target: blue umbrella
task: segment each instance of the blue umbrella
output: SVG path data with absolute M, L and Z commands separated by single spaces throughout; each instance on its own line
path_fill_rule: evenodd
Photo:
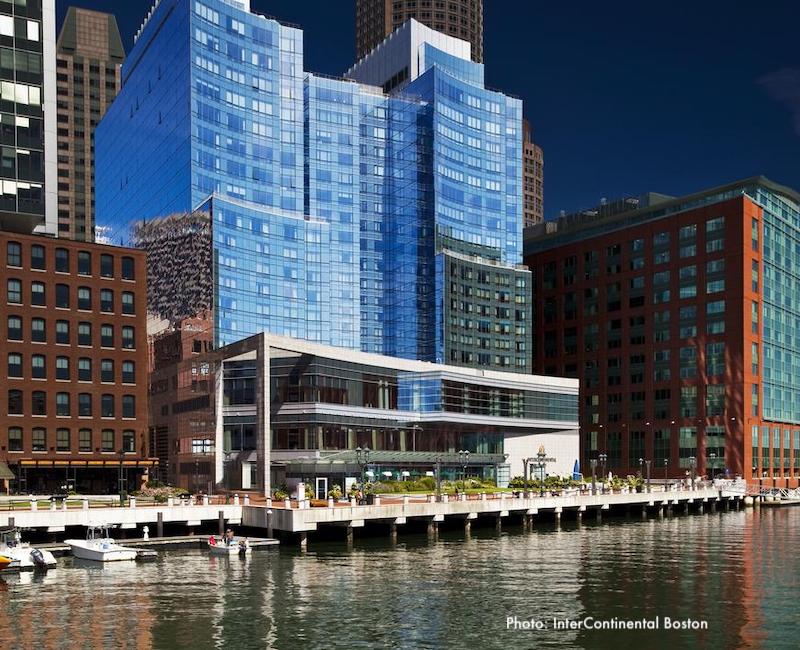
M 573 480 L 579 481 L 583 478 L 581 473 L 580 470 L 580 464 L 578 459 L 576 459 L 574 464 L 573 471 L 573 477 L 572 475 Z

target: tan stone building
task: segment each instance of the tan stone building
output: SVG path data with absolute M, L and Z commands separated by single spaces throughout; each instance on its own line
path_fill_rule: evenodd
M 471 42 L 471 59 L 479 63 L 483 62 L 483 0 L 356 0 L 356 37 L 357 59 L 364 57 L 398 27 L 411 18 L 435 30 Z
M 96 126 L 120 89 L 121 67 L 125 54 L 116 20 L 113 15 L 70 6 L 57 41 L 57 156 L 58 178 L 58 236 L 84 241 L 95 241 L 94 214 L 94 167 L 93 134 Z
M 528 121 L 523 119 L 523 203 L 524 227 L 544 221 L 544 181 L 543 174 L 544 166 L 543 151 L 541 147 L 533 142 L 532 130 Z

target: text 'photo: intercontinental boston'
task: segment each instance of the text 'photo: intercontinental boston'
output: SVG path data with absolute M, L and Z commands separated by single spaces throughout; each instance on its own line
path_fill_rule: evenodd
M 794 45 L 800 9 L 793 0 L 775 0 L 757 28 L 749 10 L 716 0 L 686 6 L 451 0 L 0 0 L 0 373 L 0 645 L 4 648 L 270 649 L 653 648 L 797 648 L 795 589 L 800 570 L 800 413 L 800 191 L 800 58 Z

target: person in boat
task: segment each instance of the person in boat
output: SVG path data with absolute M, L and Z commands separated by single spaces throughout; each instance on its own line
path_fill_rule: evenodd
M 214 535 L 211 535 L 208 541 L 209 545 L 211 546 L 215 546 L 216 544 L 216 539 Z
M 234 535 L 232 530 L 231 529 L 227 529 L 225 535 L 225 540 L 226 544 L 230 546 L 234 541 Z

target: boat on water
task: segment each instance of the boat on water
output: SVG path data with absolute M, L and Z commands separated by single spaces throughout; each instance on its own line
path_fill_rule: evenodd
M 230 556 L 239 555 L 244 555 L 250 552 L 250 546 L 248 538 L 234 537 L 231 530 L 228 530 L 225 535 L 219 538 L 212 535 L 208 541 L 208 547 L 211 554 L 216 555 L 226 555 Z
M 49 551 L 31 547 L 29 543 L 22 541 L 20 529 L 12 527 L 0 529 L 0 557 L 10 561 L 6 564 L 0 558 L 0 569 L 28 571 L 37 569 L 44 570 L 55 567 L 57 563 L 53 554 Z
M 87 527 L 86 540 L 68 539 L 64 542 L 70 546 L 73 556 L 80 559 L 103 562 L 135 560 L 138 552 L 136 549 L 119 545 L 109 536 L 109 527 L 105 525 L 96 525 Z
M 11 564 L 12 560 L 6 556 L 0 555 L 0 571 L 4 570 L 5 569 Z

